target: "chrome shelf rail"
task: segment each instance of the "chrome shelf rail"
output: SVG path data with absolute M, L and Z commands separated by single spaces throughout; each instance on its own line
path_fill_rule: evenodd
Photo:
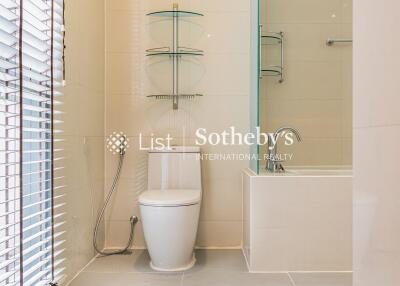
M 354 41 L 351 39 L 342 39 L 328 38 L 326 42 L 326 45 L 331 46 L 335 44 L 336 43 L 351 43 Z
M 178 4 L 174 2 L 172 10 L 155 12 L 147 14 L 147 16 L 166 17 L 172 18 L 173 22 L 173 29 L 172 34 L 173 36 L 172 47 L 165 47 L 146 49 L 147 56 L 169 56 L 172 61 L 172 90 L 171 94 L 159 94 L 149 95 L 148 97 L 159 99 L 171 99 L 173 103 L 173 108 L 174 110 L 178 109 L 180 97 L 181 98 L 191 99 L 203 95 L 199 94 L 184 94 L 179 91 L 179 79 L 180 59 L 184 56 L 203 56 L 205 51 L 201 50 L 182 46 L 179 45 L 179 17 L 192 17 L 203 16 L 203 14 L 189 11 L 182 11 L 178 9 Z
M 261 79 L 265 76 L 274 76 L 279 77 L 279 83 L 283 83 L 284 79 L 284 36 L 283 32 L 268 32 L 265 36 L 262 31 L 263 27 L 261 24 L 259 27 L 259 66 L 260 70 L 259 73 Z M 280 65 L 270 65 L 266 67 L 262 67 L 263 61 L 263 57 L 262 46 L 266 45 L 280 45 Z

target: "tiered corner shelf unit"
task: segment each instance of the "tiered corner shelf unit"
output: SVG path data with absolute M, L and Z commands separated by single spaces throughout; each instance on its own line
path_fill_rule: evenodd
M 180 98 L 188 98 L 190 99 L 198 96 L 202 96 L 202 94 L 185 94 L 180 92 L 179 87 L 179 72 L 180 58 L 188 56 L 194 56 L 196 57 L 205 55 L 203 50 L 180 46 L 179 41 L 179 18 L 186 17 L 199 17 L 204 15 L 202 14 L 189 11 L 183 11 L 179 9 L 177 4 L 173 4 L 173 9 L 171 10 L 154 12 L 147 14 L 147 16 L 158 17 L 169 17 L 173 19 L 173 24 L 172 39 L 173 37 L 172 47 L 165 47 L 153 48 L 146 50 L 147 56 L 151 57 L 158 56 L 168 56 L 172 61 L 173 84 L 172 93 L 170 94 L 160 94 L 148 95 L 148 97 L 159 99 L 171 99 L 173 102 L 173 109 L 178 109 Z
M 283 32 L 270 32 L 264 35 L 260 28 L 260 77 L 269 76 L 279 77 L 279 81 L 281 84 L 284 80 L 284 76 L 283 74 L 284 68 L 284 37 Z M 265 45 L 280 45 L 280 65 L 270 65 L 266 67 L 262 66 L 262 51 L 261 47 Z

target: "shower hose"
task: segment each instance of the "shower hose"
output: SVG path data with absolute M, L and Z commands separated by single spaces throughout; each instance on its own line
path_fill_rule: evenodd
M 128 251 L 132 243 L 134 234 L 134 228 L 139 219 L 135 216 L 130 217 L 130 234 L 128 242 L 125 248 L 113 251 L 107 252 L 100 250 L 97 244 L 97 239 L 100 223 L 104 217 L 105 211 L 114 192 L 115 192 L 117 184 L 119 180 L 123 164 L 125 153 L 123 150 L 119 155 L 119 161 L 117 171 L 115 176 L 110 190 L 102 207 L 100 212 L 99 212 L 94 230 L 93 237 L 93 244 L 94 248 L 98 254 L 105 256 L 113 255 L 124 254 L 128 253 Z

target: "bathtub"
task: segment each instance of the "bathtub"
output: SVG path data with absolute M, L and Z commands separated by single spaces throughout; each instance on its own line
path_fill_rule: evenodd
M 243 203 L 243 252 L 250 272 L 324 271 L 351 271 L 352 267 L 352 171 L 348 168 L 321 167 L 317 168 L 297 167 L 288 169 L 285 173 L 275 174 L 262 172 L 258 175 L 249 169 L 243 170 L 242 177 Z

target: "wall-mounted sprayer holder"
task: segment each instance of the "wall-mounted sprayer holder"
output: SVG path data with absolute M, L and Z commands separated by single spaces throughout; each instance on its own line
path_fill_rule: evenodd
M 179 17 L 188 17 L 203 16 L 202 14 L 194 12 L 187 11 L 183 11 L 178 9 L 178 4 L 174 3 L 173 6 L 173 10 L 162 11 L 154 12 L 147 14 L 147 16 L 160 17 L 172 17 L 173 23 L 173 30 L 172 34 L 173 38 L 172 48 L 166 47 L 154 48 L 146 50 L 148 56 L 168 56 L 172 61 L 173 82 L 172 86 L 173 86 L 171 94 L 157 94 L 147 96 L 157 99 L 172 99 L 173 103 L 173 108 L 174 110 L 178 109 L 179 103 L 179 98 L 188 98 L 190 99 L 198 96 L 202 96 L 202 94 L 184 94 L 180 92 L 179 87 L 179 67 L 181 58 L 185 56 L 203 56 L 204 52 L 201 50 L 191 48 L 183 47 L 179 46 Z

